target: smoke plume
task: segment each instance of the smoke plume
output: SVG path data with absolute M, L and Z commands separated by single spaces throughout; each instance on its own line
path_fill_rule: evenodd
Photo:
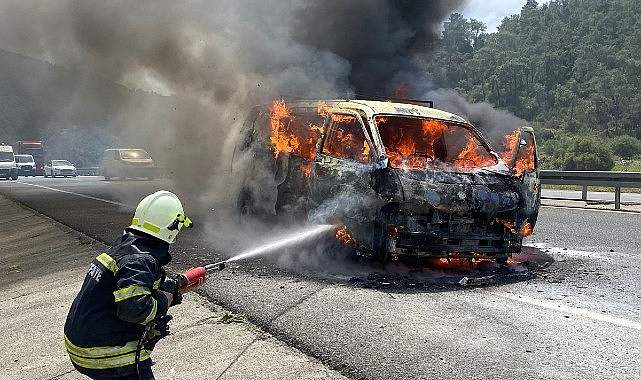
M 106 123 L 121 142 L 147 148 L 165 167 L 181 195 L 210 209 L 225 210 L 235 204 L 237 191 L 231 171 L 233 151 L 242 122 L 250 107 L 284 96 L 315 99 L 352 97 L 356 94 L 392 96 L 400 85 L 408 86 L 412 97 L 435 96 L 435 103 L 462 110 L 467 117 L 491 125 L 492 114 L 468 104 L 453 92 L 437 92 L 421 64 L 438 39 L 442 22 L 453 12 L 462 8 L 465 0 L 350 0 L 237 0 L 233 1 L 117 0 L 5 0 L 0 3 L 0 48 L 61 66 L 91 72 L 128 87 L 158 94 L 153 101 L 119 104 Z M 78 83 L 62 83 L 73 88 Z M 67 104 L 76 104 L 72 97 Z

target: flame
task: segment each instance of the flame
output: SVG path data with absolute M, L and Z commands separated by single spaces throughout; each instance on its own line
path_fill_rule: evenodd
M 525 237 L 531 235 L 533 231 L 533 226 L 530 222 L 526 222 L 523 226 L 518 233 L 520 236 Z M 497 217 L 496 216 L 495 221 L 501 224 L 508 229 L 514 234 L 518 234 L 513 223 L 504 219 Z
M 300 115 L 293 114 L 287 106 L 284 100 L 278 100 L 273 102 L 270 108 L 270 121 L 271 131 L 270 140 L 273 146 L 274 155 L 277 159 L 281 153 L 291 153 L 296 154 L 307 159 L 309 162 L 301 166 L 301 169 L 308 177 L 311 170 L 311 163 L 316 151 L 316 143 L 323 132 L 322 119 L 322 112 L 326 112 L 326 106 L 322 108 L 324 103 L 318 106 L 318 112 L 319 116 L 318 120 L 308 120 Z
M 284 101 L 285 100 L 279 100 L 272 103 L 270 110 L 271 114 L 270 115 L 271 132 L 270 140 L 274 147 L 274 153 L 275 157 L 279 156 L 281 152 L 291 152 L 293 148 L 299 145 L 298 140 L 296 136 L 288 136 L 285 132 L 285 120 L 291 116 Z
M 340 241 L 342 243 L 346 245 L 347 245 L 353 242 L 353 240 L 351 236 L 347 231 L 347 229 L 345 225 L 344 225 L 339 229 L 338 229 L 335 235 L 336 239 Z
M 394 97 L 399 98 L 409 98 L 411 93 L 410 89 L 408 85 L 404 83 L 400 83 L 402 84 L 398 84 L 394 90 Z
M 387 116 L 389 117 L 375 117 L 386 148 L 386 152 L 392 167 L 411 170 L 421 170 L 441 164 L 446 164 L 462 170 L 469 170 L 473 168 L 490 166 L 496 164 L 496 160 L 468 129 L 462 126 L 451 124 L 438 120 L 427 120 Z
M 523 227 L 520 232 L 521 237 L 525 237 L 531 235 L 533 231 L 533 227 L 531 223 L 527 222 Z
M 501 224 L 508 229 L 514 234 L 516 234 L 516 230 L 514 228 L 514 223 L 498 217 L 497 218 L 496 216 L 495 221 Z
M 504 161 L 510 163 L 516 151 L 518 145 L 518 139 L 521 132 L 517 129 L 511 133 L 504 136 L 503 141 L 499 144 L 503 149 L 499 154 Z
M 520 138 L 521 136 L 520 129 L 517 129 L 509 134 L 504 136 L 503 140 L 500 145 L 504 149 L 499 154 L 504 161 L 511 166 L 515 155 L 518 153 L 512 169 L 517 176 L 521 176 L 526 171 L 535 169 L 535 160 L 534 162 L 535 154 L 535 145 L 531 135 L 529 135 L 531 141 L 526 141 L 525 149 L 519 149 L 520 145 Z

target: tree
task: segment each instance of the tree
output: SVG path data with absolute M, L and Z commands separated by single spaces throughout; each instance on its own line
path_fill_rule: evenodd
M 610 145 L 613 152 L 620 157 L 624 159 L 630 159 L 635 156 L 641 154 L 641 141 L 634 137 L 627 135 L 623 135 L 612 138 L 610 141 Z
M 608 146 L 603 144 L 601 141 L 589 136 L 583 136 L 574 139 L 563 155 L 562 162 L 564 170 L 611 170 L 614 166 L 614 160 L 611 152 Z

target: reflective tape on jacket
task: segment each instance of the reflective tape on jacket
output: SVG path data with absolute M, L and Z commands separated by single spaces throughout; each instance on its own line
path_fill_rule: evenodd
M 116 368 L 134 364 L 137 346 L 137 341 L 127 342 L 124 346 L 80 347 L 73 344 L 65 335 L 65 347 L 72 361 L 76 364 L 84 368 L 95 369 L 103 369 Z M 150 357 L 150 352 L 142 347 L 140 357 L 141 362 Z
M 152 293 L 148 287 L 139 285 L 132 285 L 117 290 L 113 292 L 116 303 L 117 302 L 130 298 L 142 295 L 149 295 Z
M 106 253 L 102 253 L 102 254 L 95 258 L 99 262 L 114 274 L 119 270 L 118 266 L 115 260 L 110 256 Z

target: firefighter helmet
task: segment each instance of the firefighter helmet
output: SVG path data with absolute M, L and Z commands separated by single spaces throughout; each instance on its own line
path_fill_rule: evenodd
M 130 228 L 146 233 L 162 240 L 170 244 L 174 242 L 178 233 L 182 227 L 190 228 L 194 225 L 189 218 L 185 215 L 181 202 L 176 195 L 168 191 L 160 190 L 146 197 L 137 205 Z

